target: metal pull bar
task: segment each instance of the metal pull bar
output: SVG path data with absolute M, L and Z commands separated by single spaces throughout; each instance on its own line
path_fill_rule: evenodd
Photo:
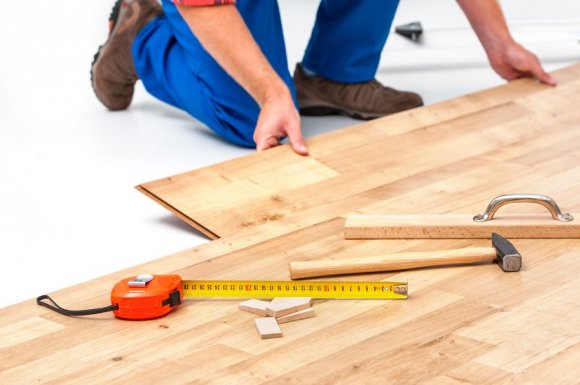
M 510 203 L 536 203 L 546 207 L 552 216 L 553 219 L 564 222 L 572 221 L 575 218 L 569 213 L 562 213 L 556 202 L 551 198 L 547 196 L 538 194 L 505 194 L 497 197 L 491 200 L 484 214 L 479 214 L 473 217 L 473 220 L 477 222 L 483 222 L 492 220 L 494 215 L 499 208 Z

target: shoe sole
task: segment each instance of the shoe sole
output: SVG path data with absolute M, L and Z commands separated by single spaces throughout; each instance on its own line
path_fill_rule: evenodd
M 346 109 L 336 105 L 328 103 L 322 103 L 319 101 L 304 100 L 299 100 L 299 110 L 301 115 L 308 116 L 319 116 L 338 115 L 350 117 L 354 119 L 367 121 L 372 120 L 389 115 L 415 108 L 423 106 L 422 104 L 399 111 L 396 111 L 389 114 L 378 114 Z
M 102 46 L 99 46 L 98 50 L 95 54 L 93 60 L 91 64 L 90 77 L 91 85 L 96 97 L 100 101 L 104 104 L 104 103 L 100 98 L 98 93 L 95 87 L 94 80 L 94 75 L 93 77 L 94 69 L 95 65 L 99 57 L 101 50 L 104 45 L 100 45 Z
M 117 22 L 123 0 L 117 0 L 114 5 L 111 12 L 109 19 L 109 23 L 110 23 L 109 27 L 110 31 L 107 40 L 104 44 L 100 46 L 94 56 L 91 64 L 90 77 L 91 85 L 94 92 L 98 100 L 103 104 L 105 104 L 100 98 L 94 84 L 94 74 L 93 76 L 95 66 L 99 58 L 100 54 L 102 50 L 108 43 L 115 26 Z
M 320 116 L 337 115 L 346 116 L 354 119 L 361 120 L 372 120 L 380 117 L 385 115 L 370 114 L 363 112 L 350 110 L 339 107 L 335 105 L 329 104 L 321 104 L 313 102 L 300 102 L 299 104 L 301 105 L 299 109 L 301 115 L 308 116 Z

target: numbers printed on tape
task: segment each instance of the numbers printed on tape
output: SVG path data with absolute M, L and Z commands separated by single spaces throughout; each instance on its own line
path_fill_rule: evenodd
M 347 299 L 407 299 L 408 284 L 404 282 L 365 282 L 335 281 L 253 281 L 183 280 L 182 285 L 183 297 L 215 297 L 264 298 L 287 297 L 301 297 Z

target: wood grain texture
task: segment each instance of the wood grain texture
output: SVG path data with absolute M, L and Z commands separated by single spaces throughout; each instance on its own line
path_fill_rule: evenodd
M 278 317 L 282 317 L 310 307 L 313 299 L 309 298 L 294 297 L 292 298 L 277 298 L 273 299 L 271 303 L 266 307 L 266 311 L 267 315 L 278 318 Z
M 508 215 L 496 216 L 492 221 L 478 222 L 473 221 L 473 215 L 465 214 L 454 214 L 426 215 L 416 214 L 414 215 L 352 215 L 347 218 L 344 227 L 344 235 L 346 239 L 389 239 L 462 238 L 491 238 L 491 233 L 496 232 L 507 238 L 546 238 L 580 238 L 580 214 L 576 214 L 572 222 L 562 222 L 553 220 L 549 215 Z
M 250 299 L 239 304 L 238 307 L 240 310 L 244 311 L 263 316 L 267 316 L 266 308 L 270 303 L 267 301 L 258 300 L 254 299 Z
M 121 384 L 145 382 L 159 384 L 374 384 L 380 382 L 399 384 L 578 384 L 580 352 L 579 239 L 521 239 L 513 242 L 526 261 L 521 272 L 506 274 L 493 265 L 444 267 L 348 276 L 340 279 L 408 281 L 410 294 L 407 301 L 351 300 L 315 300 L 316 318 L 284 324 L 284 338 L 259 340 L 253 324 L 254 315 L 238 311 L 236 300 L 188 300 L 163 319 L 139 322 L 117 320 L 106 314 L 82 318 L 67 318 L 36 305 L 32 300 L 0 310 L 1 336 L 16 336 L 0 345 L 0 380 L 9 384 Z M 478 213 L 491 197 L 510 192 L 533 192 L 551 196 L 568 212 L 580 211 L 580 64 L 555 72 L 560 84 L 554 88 L 525 80 L 351 127 L 308 140 L 311 157 L 303 158 L 282 147 L 143 185 L 142 190 L 217 238 L 212 242 L 51 294 L 65 308 L 107 306 L 112 285 L 126 277 L 145 273 L 180 274 L 185 279 L 289 279 L 289 261 L 351 258 L 391 253 L 489 246 L 489 239 L 344 240 L 344 218 L 353 214 L 449 214 Z M 544 208 L 506 207 L 501 214 L 545 214 Z
M 466 248 L 446 250 L 398 253 L 374 256 L 366 256 L 354 258 L 302 261 L 294 261 L 290 263 L 289 270 L 292 279 L 299 279 L 335 275 L 394 271 L 411 269 L 423 267 L 429 267 L 487 262 L 493 262 L 497 260 L 497 250 L 492 247 Z
M 280 324 L 287 323 L 305 319 L 315 317 L 315 312 L 313 308 L 308 308 L 281 317 L 277 317 L 276 319 L 279 325 Z
M 282 337 L 282 332 L 275 318 L 269 317 L 264 318 L 258 318 L 254 320 L 256 327 L 261 339 L 266 339 L 277 338 Z

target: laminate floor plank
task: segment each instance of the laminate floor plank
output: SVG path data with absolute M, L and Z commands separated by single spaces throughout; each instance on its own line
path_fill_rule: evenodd
M 408 281 L 410 297 L 404 301 L 313 299 L 317 317 L 282 325 L 284 338 L 261 340 L 255 330 L 253 314 L 238 311 L 239 299 L 184 299 L 183 304 L 163 318 L 141 322 L 117 320 L 110 314 L 87 317 L 68 318 L 38 306 L 32 300 L 0 310 L 0 382 L 14 384 L 86 384 L 144 382 L 160 384 L 347 384 L 387 381 L 399 384 L 576 384 L 580 374 L 580 304 L 578 300 L 580 239 L 526 239 L 513 241 L 523 258 L 523 269 L 516 273 L 506 273 L 493 263 L 351 275 L 328 280 Z M 52 298 L 67 308 L 88 308 L 109 305 L 112 286 L 122 278 L 142 274 L 179 274 L 185 279 L 288 279 L 290 261 L 350 258 L 400 252 L 490 246 L 490 240 L 453 239 L 419 240 L 344 240 L 344 219 L 351 214 L 478 214 L 498 194 L 521 192 L 551 195 L 566 211 L 580 211 L 580 63 L 556 72 L 560 84 L 554 88 L 527 79 L 332 132 L 309 140 L 310 157 L 300 157 L 285 146 L 140 185 L 139 189 L 214 240 L 208 243 L 51 294 Z M 509 205 L 497 213 L 549 214 L 539 205 Z

